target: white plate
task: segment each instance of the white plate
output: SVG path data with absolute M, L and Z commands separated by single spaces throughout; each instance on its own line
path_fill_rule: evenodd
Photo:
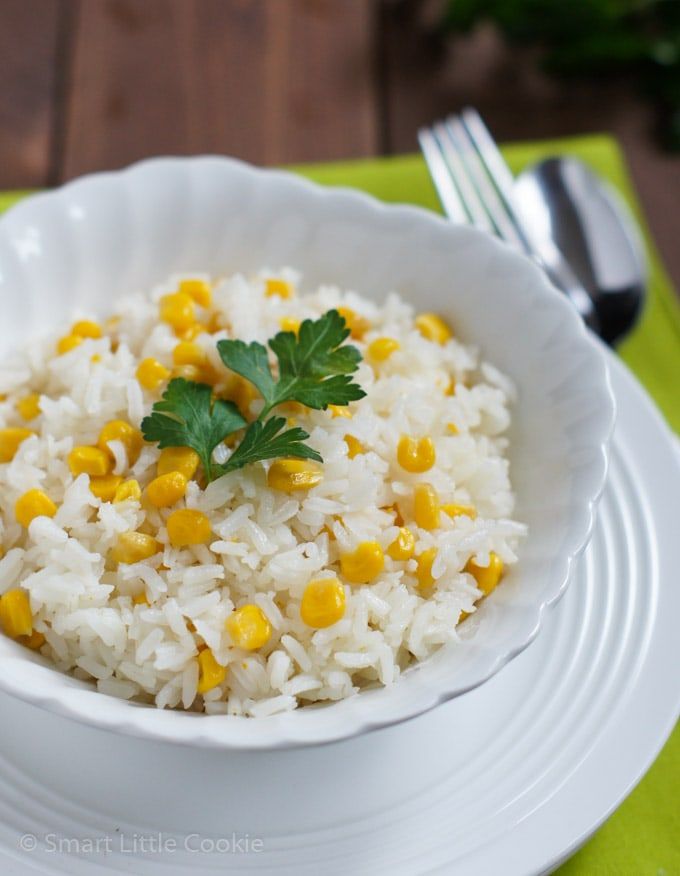
M 531 646 L 487 684 L 410 722 L 349 741 L 307 750 L 240 753 L 202 750 L 121 737 L 66 720 L 1 694 L 0 699 L 0 867 L 2 874 L 90 874 L 130 872 L 143 876 L 171 871 L 179 876 L 221 871 L 293 874 L 491 874 L 526 876 L 549 871 L 587 839 L 643 775 L 667 737 L 678 714 L 680 642 L 677 632 L 680 589 L 667 585 L 676 579 L 677 521 L 680 517 L 680 471 L 669 431 L 638 384 L 614 357 L 609 357 L 620 413 L 615 435 L 610 475 L 591 545 L 575 569 L 572 584 Z M 263 843 L 260 852 L 194 851 L 199 843 L 246 841 Z M 57 835 L 71 839 L 72 856 L 56 853 Z M 86 841 L 99 837 L 101 853 L 88 855 Z M 152 849 L 147 855 L 130 851 L 143 842 Z

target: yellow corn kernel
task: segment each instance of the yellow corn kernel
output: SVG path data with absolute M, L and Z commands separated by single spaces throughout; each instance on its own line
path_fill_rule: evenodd
M 456 387 L 456 383 L 454 379 L 450 378 L 445 390 L 445 395 L 452 396 L 455 394 Z
M 234 386 L 231 392 L 232 399 L 239 409 L 243 416 L 247 416 L 250 410 L 250 406 L 253 401 L 261 396 L 254 385 L 249 381 L 239 376 L 235 382 Z
M 110 474 L 98 477 L 91 477 L 89 487 L 91 493 L 104 502 L 113 502 L 117 490 L 122 483 L 123 477 Z
M 16 454 L 20 445 L 28 438 L 37 433 L 29 429 L 20 427 L 13 427 L 11 428 L 0 429 L 0 463 L 10 462 Z
M 191 342 L 204 333 L 211 334 L 211 329 L 205 323 L 197 322 L 183 330 L 176 330 L 175 335 L 183 341 Z
M 352 418 L 353 414 L 346 405 L 344 406 L 339 405 L 329 404 L 327 409 L 331 414 L 332 418 Z
M 381 573 L 384 567 L 384 556 L 383 551 L 379 543 L 375 541 L 361 542 L 354 551 L 340 557 L 341 572 L 346 579 L 352 583 L 363 584 L 370 582 Z
M 143 388 L 150 390 L 155 390 L 170 377 L 171 373 L 164 365 L 154 358 L 145 358 L 139 365 L 136 372 L 137 379 Z
M 342 306 L 337 308 L 337 311 L 343 318 L 347 327 L 350 331 L 351 336 L 356 339 L 361 339 L 366 332 L 370 329 L 370 322 L 365 318 L 354 311 L 350 308 Z
M 150 605 L 146 592 L 142 591 L 132 597 L 133 604 L 138 605 Z
M 30 635 L 21 636 L 19 640 L 22 645 L 32 650 L 39 650 L 44 644 L 46 640 L 44 635 L 40 632 L 36 630 L 33 630 Z
M 434 488 L 428 484 L 418 484 L 414 489 L 414 518 L 417 525 L 421 528 L 428 530 L 436 529 L 439 525 L 440 521 L 440 508 L 437 494 Z
M 149 500 L 155 507 L 159 508 L 172 506 L 184 496 L 187 488 L 187 478 L 180 472 L 172 471 L 157 477 L 146 487 L 146 493 Z
M 71 335 L 86 338 L 98 339 L 102 337 L 102 330 L 100 325 L 94 321 L 86 320 L 82 320 L 73 324 L 71 331 Z
M 218 686 L 224 681 L 227 671 L 225 667 L 216 662 L 213 652 L 208 648 L 206 648 L 198 654 L 199 672 L 199 679 L 197 689 L 198 694 L 203 694 Z
M 199 511 L 191 509 L 180 509 L 169 515 L 167 522 L 168 535 L 172 545 L 178 548 L 191 545 L 204 544 L 210 541 L 212 533 L 210 521 L 206 515 Z
M 140 431 L 125 421 L 121 420 L 114 420 L 107 423 L 102 429 L 98 437 L 97 446 L 103 451 L 110 455 L 108 444 L 111 441 L 119 441 L 124 445 L 129 465 L 134 465 L 138 458 L 143 445 L 143 437 Z
M 469 573 L 475 578 L 478 587 L 485 595 L 489 595 L 496 587 L 500 581 L 504 570 L 504 564 L 500 557 L 492 551 L 489 556 L 489 562 L 488 566 L 480 566 L 471 558 L 466 565 L 464 570 Z
M 447 424 L 447 429 L 452 435 L 456 435 L 459 434 L 459 430 L 455 423 L 451 422 Z
M 179 283 L 178 293 L 188 295 L 197 304 L 201 307 L 208 308 L 212 305 L 212 291 L 210 283 L 204 280 L 196 279 L 185 279 Z
M 415 549 L 415 539 L 411 530 L 406 527 L 401 527 L 398 536 L 389 546 L 387 550 L 388 555 L 394 560 L 399 561 L 404 561 L 408 560 L 413 556 Z
M 173 353 L 173 361 L 176 366 L 191 365 L 201 367 L 206 363 L 207 355 L 201 346 L 192 341 L 182 341 L 175 346 Z
M 268 297 L 277 296 L 283 299 L 290 299 L 294 294 L 294 288 L 292 284 L 280 278 L 268 278 L 265 282 L 265 295 Z
M 131 479 L 119 485 L 115 491 L 113 499 L 113 503 L 119 503 L 130 500 L 139 501 L 142 495 L 141 488 L 137 480 Z
M 365 449 L 362 443 L 354 436 L 350 434 L 345 434 L 344 439 L 348 449 L 348 457 L 351 459 L 360 454 L 365 453 Z
M 292 332 L 296 335 L 298 334 L 300 327 L 300 321 L 294 318 L 290 317 L 281 317 L 279 324 L 282 331 Z
M 323 478 L 322 472 L 311 462 L 300 459 L 279 459 L 272 464 L 268 472 L 267 481 L 270 488 L 288 492 L 311 489 L 320 483 Z
M 472 506 L 453 503 L 447 503 L 440 506 L 442 511 L 452 518 L 458 516 L 466 516 L 475 519 L 477 516 L 477 510 Z
M 34 419 L 40 414 L 40 398 L 39 394 L 32 393 L 19 400 L 16 406 L 19 414 L 24 420 L 29 421 Z
M 437 555 L 437 549 L 433 547 L 422 552 L 417 558 L 417 566 L 415 574 L 418 582 L 420 590 L 426 590 L 434 584 L 434 579 L 432 575 L 432 567 Z
M 206 372 L 201 368 L 195 365 L 188 364 L 184 365 L 175 365 L 171 372 L 171 378 L 182 378 L 188 381 L 203 383 L 208 382 Z
M 93 476 L 101 476 L 109 474 L 112 468 L 112 459 L 110 453 L 105 451 L 98 447 L 84 446 L 77 446 L 69 453 L 68 460 L 69 467 L 74 477 L 84 473 Z
M 115 547 L 112 550 L 110 555 L 112 560 L 117 563 L 133 564 L 148 559 L 163 550 L 162 545 L 150 535 L 134 531 L 119 534 Z
M 184 331 L 196 322 L 195 311 L 195 302 L 191 296 L 183 292 L 179 292 L 163 296 L 160 301 L 159 312 L 161 321 L 165 322 L 172 326 L 176 331 Z
M 430 437 L 424 437 L 418 440 L 405 435 L 400 438 L 397 448 L 397 459 L 400 466 L 407 471 L 413 473 L 421 473 L 430 470 L 435 463 L 436 455 L 434 443 Z
M 163 475 L 174 471 L 182 473 L 187 480 L 191 480 L 196 473 L 200 460 L 196 451 L 189 447 L 168 447 L 161 451 L 157 466 L 157 475 Z
M 368 356 L 375 361 L 384 361 L 400 348 L 399 342 L 395 339 L 388 337 L 382 337 L 372 341 L 367 348 Z
M 452 336 L 451 330 L 441 317 L 433 313 L 424 313 L 417 316 L 415 320 L 415 324 L 420 333 L 428 340 L 442 345 L 448 341 Z
M 6 635 L 14 639 L 20 636 L 30 636 L 33 630 L 33 625 L 28 594 L 20 588 L 13 588 L 5 593 L 0 599 L 0 621 Z
M 300 611 L 302 620 L 307 626 L 317 629 L 326 628 L 336 623 L 344 616 L 346 604 L 344 588 L 339 580 L 334 577 L 313 580 L 308 583 L 303 594 Z
M 83 337 L 76 335 L 67 335 L 59 340 L 57 344 L 57 351 L 58 355 L 62 355 L 72 350 L 83 342 Z
M 38 489 L 31 489 L 25 493 L 16 501 L 15 508 L 15 515 L 18 523 L 27 529 L 33 519 L 40 516 L 54 517 L 57 511 L 57 508 L 53 501 L 42 491 Z
M 233 644 L 246 650 L 255 650 L 266 644 L 270 637 L 272 630 L 270 622 L 260 607 L 254 604 L 247 604 L 236 610 L 227 618 L 225 626 Z

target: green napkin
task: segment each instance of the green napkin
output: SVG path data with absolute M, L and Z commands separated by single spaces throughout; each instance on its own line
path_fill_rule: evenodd
M 512 169 L 516 171 L 548 155 L 563 153 L 579 156 L 617 187 L 633 210 L 643 230 L 649 266 L 649 298 L 641 322 L 617 350 L 653 397 L 674 429 L 680 432 L 680 397 L 675 379 L 680 363 L 680 307 L 647 230 L 620 151 L 615 141 L 605 136 L 591 136 L 555 141 L 508 145 L 503 151 Z M 656 762 L 635 790 L 586 845 L 557 871 L 563 876 L 671 876 L 680 873 L 680 848 L 676 840 L 680 833 L 680 808 L 677 804 L 677 789 L 680 778 L 680 727 L 676 729 Z M 322 184 L 354 186 L 388 202 L 407 202 L 439 210 L 439 203 L 423 161 L 418 155 L 297 167 L 298 172 Z M 0 212 L 27 193 L 0 193 Z

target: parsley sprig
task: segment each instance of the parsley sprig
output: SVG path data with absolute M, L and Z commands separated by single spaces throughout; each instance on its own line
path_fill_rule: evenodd
M 350 332 L 337 310 L 331 310 L 318 319 L 303 321 L 297 336 L 292 332 L 280 332 L 267 343 L 277 359 L 277 374 L 272 373 L 267 348 L 256 342 L 248 343 L 238 340 L 220 340 L 217 345 L 220 356 L 226 366 L 253 384 L 263 396 L 264 406 L 257 419 L 249 424 L 233 402 L 212 398 L 212 386 L 178 378 L 171 380 L 161 400 L 154 405 L 151 414 L 142 421 L 142 431 L 146 441 L 158 443 L 160 448 L 183 446 L 191 447 L 199 456 L 208 481 L 257 461 L 280 457 L 294 457 L 323 461 L 319 453 L 304 442 L 310 435 L 300 427 L 286 428 L 286 418 L 279 416 L 269 416 L 274 407 L 293 400 L 313 409 L 326 409 L 329 404 L 342 406 L 364 397 L 365 393 L 352 377 L 361 360 L 361 354 L 355 347 L 343 344 Z M 245 435 L 226 463 L 219 464 L 213 461 L 214 450 L 226 438 L 245 427 Z

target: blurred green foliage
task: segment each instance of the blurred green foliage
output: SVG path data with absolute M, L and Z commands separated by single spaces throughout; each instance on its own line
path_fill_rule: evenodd
M 659 128 L 664 143 L 668 148 L 680 151 L 680 0 L 445 0 L 444 27 L 447 32 L 466 33 L 483 21 L 492 21 L 510 43 L 541 48 L 542 68 L 550 74 L 560 76 L 617 76 L 625 73 L 637 81 L 641 90 L 659 109 Z

